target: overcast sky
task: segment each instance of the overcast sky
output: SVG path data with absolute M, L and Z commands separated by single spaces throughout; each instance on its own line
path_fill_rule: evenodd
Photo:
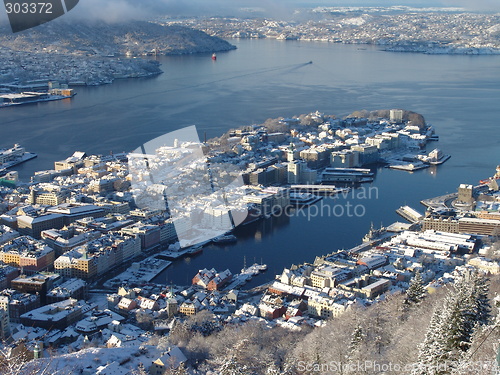
M 495 11 L 500 12 L 500 0 L 333 0 L 206 0 L 80 0 L 79 4 L 71 12 L 68 18 L 71 17 L 108 20 L 114 22 L 133 18 L 138 19 L 164 14 L 175 15 L 237 15 L 239 9 L 248 7 L 265 9 L 269 16 L 286 19 L 294 8 L 304 6 L 381 6 L 404 5 L 419 7 L 440 6 L 463 7 L 469 10 L 486 11 Z M 6 22 L 6 12 L 0 7 L 0 22 Z

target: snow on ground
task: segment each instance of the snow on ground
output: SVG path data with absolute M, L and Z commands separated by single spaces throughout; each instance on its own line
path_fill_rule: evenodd
M 67 354 L 51 358 L 44 358 L 32 361 L 27 364 L 25 373 L 40 373 L 43 369 L 47 369 L 46 373 L 53 375 L 82 374 L 96 374 L 98 367 L 105 366 L 114 362 L 121 363 L 122 375 L 130 374 L 130 370 L 136 370 L 141 362 L 146 369 L 157 359 L 161 356 L 161 352 L 154 346 L 144 345 L 145 346 L 129 348 L 128 347 L 114 348 L 88 348 L 75 353 Z

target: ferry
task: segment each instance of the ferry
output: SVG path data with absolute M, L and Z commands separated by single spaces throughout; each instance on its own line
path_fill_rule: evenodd
M 221 235 L 216 237 L 211 240 L 216 244 L 233 243 L 237 241 L 237 237 L 236 236 L 231 234 L 226 234 L 228 235 Z
M 212 58 L 213 61 L 216 61 L 217 58 L 216 53 L 213 53 L 211 58 Z
M 322 183 L 355 183 L 372 182 L 374 179 L 374 173 L 370 169 L 356 168 L 325 168 L 321 176 Z
M 35 153 L 26 152 L 25 149 L 18 144 L 15 144 L 13 148 L 7 149 L 0 149 L 0 173 L 6 174 L 8 168 L 11 168 L 17 165 L 37 157 L 38 155 Z
M 51 101 L 66 99 L 71 98 L 77 94 L 72 89 L 54 89 L 47 92 L 26 92 L 6 94 L 0 95 L 0 108 L 3 108 L 28 104 Z
M 187 255 L 195 255 L 201 253 L 203 250 L 203 246 L 201 245 L 196 245 L 198 246 L 194 246 L 188 249 L 186 252 Z

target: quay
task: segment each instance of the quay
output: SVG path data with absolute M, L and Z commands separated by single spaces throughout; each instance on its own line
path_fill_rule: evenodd
M 400 215 L 402 217 L 407 220 L 411 223 L 415 223 L 418 222 L 423 219 L 424 216 L 420 213 L 414 209 L 406 205 L 402 206 L 396 210 L 396 213 Z

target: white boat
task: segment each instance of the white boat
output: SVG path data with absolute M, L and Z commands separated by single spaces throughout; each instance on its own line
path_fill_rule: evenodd
M 13 148 L 7 149 L 0 149 L 0 171 L 6 172 L 6 170 L 20 164 L 37 157 L 38 155 L 34 153 L 26 152 L 25 149 L 18 144 L 15 144 Z
M 231 234 L 226 234 L 228 235 L 223 235 L 213 238 L 212 241 L 217 244 L 222 243 L 232 243 L 237 241 L 237 237 Z
M 310 193 L 290 193 L 290 203 L 293 205 L 310 205 L 315 203 L 322 199 L 322 198 Z

